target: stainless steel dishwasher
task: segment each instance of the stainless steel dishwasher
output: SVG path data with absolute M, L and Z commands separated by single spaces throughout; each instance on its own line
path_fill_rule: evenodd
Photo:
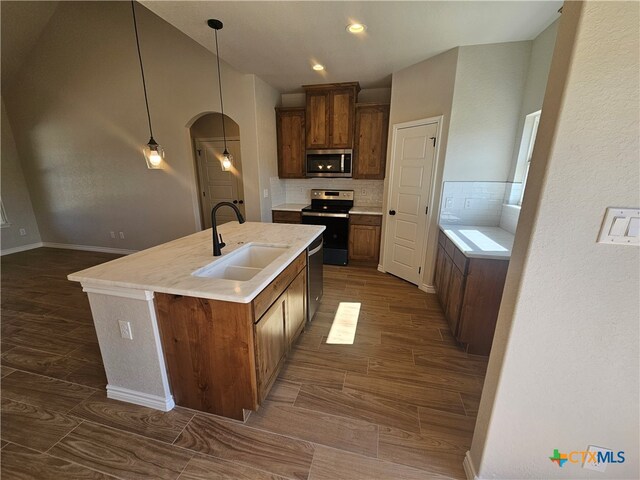
M 308 257 L 307 262 L 308 280 L 307 284 L 308 302 L 307 310 L 308 316 L 308 321 L 311 321 L 317 310 L 323 295 L 323 236 L 321 235 L 314 240 L 308 248 Z

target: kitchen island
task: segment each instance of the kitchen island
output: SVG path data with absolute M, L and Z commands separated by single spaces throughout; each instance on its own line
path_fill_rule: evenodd
M 80 282 L 88 295 L 108 382 L 107 397 L 169 411 L 175 404 L 244 421 L 248 411 L 256 410 L 268 392 L 292 344 L 305 326 L 307 313 L 307 248 L 325 229 L 321 226 L 230 222 L 218 228 L 226 243 L 221 256 L 213 258 L 211 229 L 200 232 L 100 265 L 69 275 L 70 280 Z

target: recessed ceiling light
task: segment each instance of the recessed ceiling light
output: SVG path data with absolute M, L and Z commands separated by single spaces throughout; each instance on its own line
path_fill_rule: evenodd
M 348 32 L 353 33 L 355 34 L 364 32 L 366 28 L 366 25 L 359 23 L 354 23 L 350 24 L 346 27 Z
M 312 70 L 320 71 L 324 70 L 325 67 L 321 64 L 314 64 L 312 68 L 314 69 Z

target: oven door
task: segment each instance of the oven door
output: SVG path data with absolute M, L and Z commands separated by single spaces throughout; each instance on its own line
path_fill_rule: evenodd
M 347 213 L 302 212 L 302 224 L 323 225 L 327 228 L 323 233 L 324 247 L 324 263 L 335 265 L 347 265 L 348 261 L 348 245 L 349 217 Z

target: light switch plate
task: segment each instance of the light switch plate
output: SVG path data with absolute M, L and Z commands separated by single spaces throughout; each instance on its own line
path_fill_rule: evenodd
M 640 246 L 640 237 L 638 234 L 638 223 L 640 220 L 640 209 L 634 208 L 626 208 L 608 207 L 605 213 L 598 238 L 598 243 L 617 244 Z

